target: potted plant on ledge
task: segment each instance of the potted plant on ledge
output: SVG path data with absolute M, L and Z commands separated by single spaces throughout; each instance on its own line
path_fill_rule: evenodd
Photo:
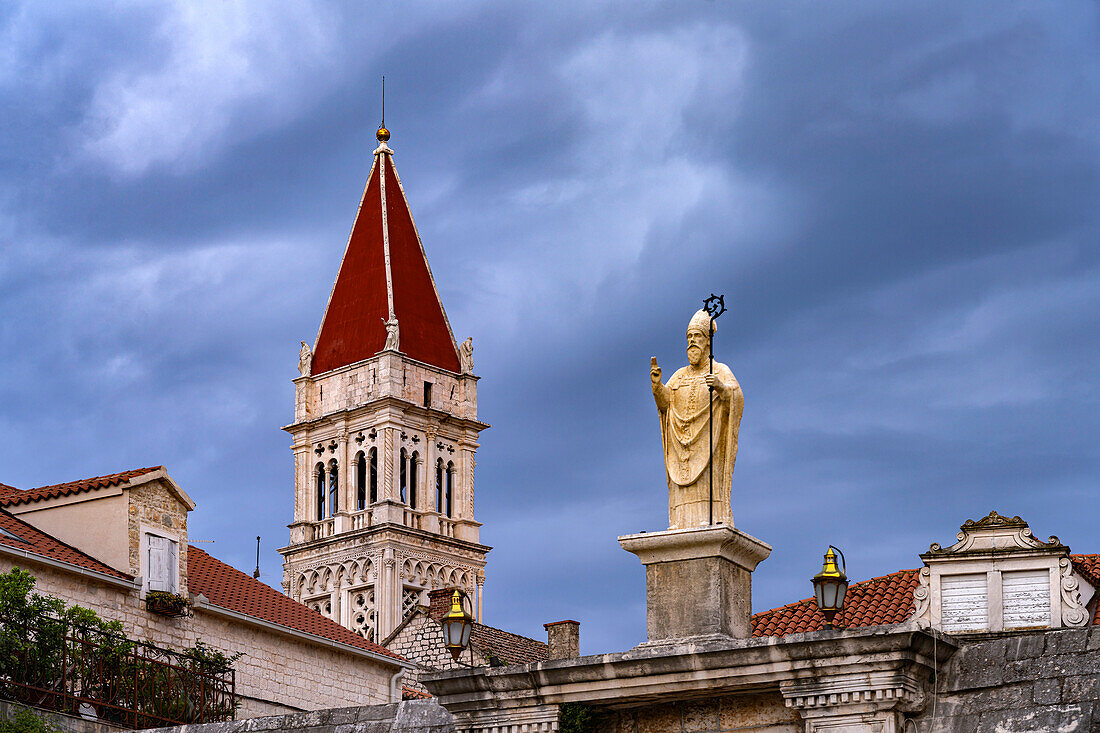
M 190 600 L 184 596 L 164 591 L 149 591 L 145 597 L 147 611 L 161 615 L 171 617 L 191 616 L 192 612 Z

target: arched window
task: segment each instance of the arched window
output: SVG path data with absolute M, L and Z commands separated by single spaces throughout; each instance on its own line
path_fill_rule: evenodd
M 370 448 L 369 471 L 369 501 L 372 504 L 378 501 L 378 469 L 377 448 Z
M 356 460 L 356 485 L 357 493 L 356 510 L 361 511 L 366 508 L 367 488 L 367 461 L 364 452 L 358 452 Z
M 408 460 L 406 451 L 403 447 L 400 452 L 399 481 L 399 495 L 401 503 L 407 503 L 407 479 L 408 473 L 407 468 Z
M 443 509 L 444 466 L 442 458 L 437 460 L 436 469 L 435 511 L 441 513 Z
M 446 516 L 453 517 L 453 489 L 455 472 L 453 462 L 448 462 L 446 472 L 445 500 Z
M 320 520 L 324 519 L 325 513 L 325 468 L 323 463 L 318 463 L 315 470 L 315 488 L 316 510 L 316 519 Z
M 419 453 L 415 451 L 411 455 L 410 459 L 409 474 L 409 494 L 410 500 L 409 504 L 412 509 L 416 509 L 418 505 L 418 473 Z
M 339 511 L 338 500 L 338 464 L 336 460 L 332 460 L 329 465 L 329 508 L 330 516 L 334 516 Z

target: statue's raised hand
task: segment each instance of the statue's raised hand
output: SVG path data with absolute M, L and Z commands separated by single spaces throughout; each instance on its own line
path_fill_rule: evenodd
M 651 357 L 651 381 L 655 386 L 661 383 L 661 377 L 662 373 L 657 361 L 656 357 Z

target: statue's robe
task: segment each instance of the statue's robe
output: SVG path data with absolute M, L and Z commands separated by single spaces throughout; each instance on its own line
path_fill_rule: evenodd
M 705 381 L 705 373 L 693 373 L 690 367 L 683 367 L 673 374 L 657 399 L 669 492 L 669 509 L 670 529 L 692 527 L 707 524 L 710 519 L 709 505 L 711 470 L 709 391 Z M 729 395 L 724 397 L 716 388 L 713 394 L 713 522 L 732 524 L 731 497 L 732 475 L 738 447 L 738 433 L 744 405 L 743 393 L 730 369 L 724 364 L 714 363 L 714 373 L 718 380 L 729 387 Z

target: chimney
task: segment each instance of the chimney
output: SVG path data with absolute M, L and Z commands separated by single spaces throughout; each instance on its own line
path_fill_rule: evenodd
M 548 660 L 576 658 L 580 656 L 579 649 L 579 622 L 572 620 L 565 620 L 543 624 L 548 636 Z
M 434 620 L 438 621 L 448 614 L 451 608 L 451 601 L 454 590 L 453 588 L 431 589 L 428 594 L 429 600 L 429 617 Z

